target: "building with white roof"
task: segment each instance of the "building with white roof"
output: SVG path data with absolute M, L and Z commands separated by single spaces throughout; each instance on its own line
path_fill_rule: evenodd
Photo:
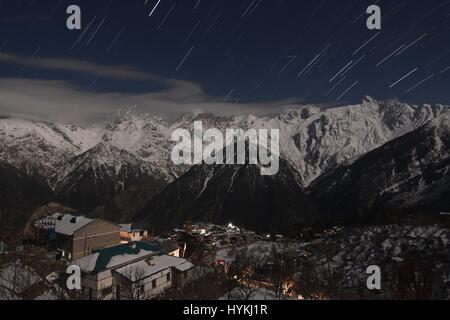
M 147 240 L 148 238 L 148 231 L 142 228 L 135 227 L 132 223 L 128 223 L 130 224 L 120 224 L 120 231 L 121 243 L 124 244 L 130 242 Z
M 48 237 L 53 239 L 56 243 L 57 250 L 61 252 L 62 256 L 68 259 L 77 259 L 90 254 L 94 250 L 116 245 L 120 243 L 120 226 L 112 222 L 100 218 L 93 219 L 80 215 L 56 213 L 52 215 L 36 221 L 35 226 L 39 231 L 37 234 L 47 233 Z
M 181 287 L 193 277 L 194 265 L 185 259 L 169 255 L 161 244 L 157 242 L 132 242 L 130 243 L 116 246 L 96 251 L 90 255 L 73 262 L 80 267 L 82 274 L 82 285 L 84 296 L 90 299 L 151 299 L 161 294 L 168 289 Z

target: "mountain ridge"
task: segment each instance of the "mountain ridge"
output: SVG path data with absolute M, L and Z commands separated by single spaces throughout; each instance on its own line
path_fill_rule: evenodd
M 437 216 L 441 211 L 448 211 L 450 207 L 450 174 L 450 112 L 446 112 L 417 130 L 395 139 L 363 156 L 351 164 L 343 165 L 320 177 L 310 185 L 307 191 L 319 206 L 319 210 L 329 220 L 355 220 L 366 217 L 373 218 L 380 213 L 393 214 L 399 212 L 413 212 L 424 211 Z
M 278 129 L 280 133 L 280 155 L 297 172 L 295 179 L 304 188 L 308 188 L 313 181 L 339 166 L 353 163 L 368 153 L 423 126 L 447 111 L 450 107 L 438 104 L 412 105 L 395 101 L 378 101 L 366 95 L 360 104 L 324 108 L 317 105 L 298 106 L 270 116 L 259 117 L 254 115 L 234 116 L 216 116 L 211 113 L 187 113 L 172 122 L 151 115 L 131 110 L 110 116 L 105 122 L 85 127 L 4 117 L 0 119 L 0 160 L 24 171 L 29 175 L 46 181 L 62 199 L 72 205 L 77 205 L 79 210 L 95 211 L 100 215 L 109 215 L 119 221 L 131 219 L 153 197 L 175 180 L 181 178 L 192 166 L 175 166 L 170 159 L 171 150 L 174 144 L 171 140 L 171 133 L 178 128 L 192 130 L 194 121 L 202 121 L 204 129 L 215 127 L 222 131 L 228 128 L 255 129 Z M 125 201 L 133 201 L 133 206 L 129 211 L 125 207 Z M 132 198 L 135 192 L 142 193 L 142 197 Z M 87 195 L 82 200 L 77 193 Z M 103 193 L 102 188 L 109 191 Z
M 208 222 L 222 224 L 233 223 L 241 227 L 258 232 L 293 234 L 303 226 L 315 222 L 316 218 L 314 206 L 303 192 L 300 177 L 294 168 L 285 160 L 280 157 L 280 170 L 273 176 L 261 176 L 259 166 L 246 164 L 242 165 L 213 165 L 201 164 L 193 166 L 188 172 L 170 184 L 145 207 L 136 218 L 141 224 L 154 227 L 160 231 L 166 231 L 170 228 L 180 226 L 188 220 L 199 222 Z

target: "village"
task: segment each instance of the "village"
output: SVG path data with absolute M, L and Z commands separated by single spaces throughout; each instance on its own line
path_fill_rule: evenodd
M 0 239 L 0 300 L 206 300 L 287 300 L 310 299 L 351 299 L 362 296 L 368 299 L 398 298 L 405 299 L 417 298 L 424 299 L 435 297 L 448 298 L 450 294 L 448 247 L 450 236 L 446 218 L 442 223 L 419 226 L 409 225 L 392 225 L 357 228 L 332 227 L 316 233 L 307 230 L 296 239 L 274 234 L 258 234 L 230 223 L 223 225 L 186 221 L 182 226 L 159 234 L 134 223 L 120 224 L 101 218 L 91 217 L 53 203 L 39 209 L 27 226 L 23 239 L 11 237 Z M 370 290 L 366 287 L 367 267 L 379 265 L 383 272 L 383 290 Z M 73 265 L 81 270 L 81 288 L 68 288 L 69 269 Z M 424 277 L 421 283 L 415 281 L 417 275 Z
M 254 292 L 268 299 L 273 299 L 276 294 L 265 288 L 266 284 L 247 283 L 239 277 L 237 270 L 231 271 L 237 248 L 249 248 L 263 255 L 270 254 L 273 247 L 288 243 L 282 235 L 259 235 L 251 231 L 244 230 L 230 223 L 226 225 L 195 223 L 188 221 L 182 226 L 164 234 L 154 235 L 148 230 L 132 223 L 120 224 L 101 218 L 96 218 L 73 211 L 58 211 L 59 205 L 50 203 L 40 213 L 39 217 L 32 221 L 28 229 L 28 238 L 21 242 L 3 241 L 0 264 L 0 299 L 45 299 L 130 300 L 181 298 L 200 296 L 213 299 L 219 299 L 230 293 L 240 286 L 251 286 Z M 74 265 L 81 269 L 81 290 L 71 290 L 67 287 L 68 267 Z M 221 286 L 221 290 L 204 290 L 198 285 L 204 283 L 206 278 Z

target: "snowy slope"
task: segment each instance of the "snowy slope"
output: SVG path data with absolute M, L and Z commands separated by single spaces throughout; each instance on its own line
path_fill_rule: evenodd
M 317 216 L 313 205 L 303 192 L 299 176 L 295 169 L 285 160 L 280 158 L 280 171 L 275 176 L 262 176 L 258 165 L 209 165 L 203 164 L 194 166 L 185 174 L 168 186 L 147 205 L 135 219 L 162 231 L 181 225 L 187 220 L 225 224 L 231 221 L 247 229 L 259 232 L 294 233 L 300 225 L 314 222 Z
M 342 164 L 350 164 L 362 156 L 392 140 L 420 127 L 450 108 L 440 105 L 428 105 L 416 106 L 392 101 L 380 102 L 366 96 L 360 104 L 324 109 L 314 105 L 300 106 L 272 116 L 258 117 L 252 115 L 219 117 L 208 113 L 188 113 L 171 122 L 132 110 L 113 115 L 104 122 L 85 128 L 77 126 L 4 117 L 0 117 L 0 160 L 22 170 L 35 179 L 46 180 L 56 192 L 62 202 L 77 209 L 89 212 L 93 210 L 100 215 L 107 214 L 119 221 L 132 217 L 159 191 L 186 172 L 190 168 L 171 164 L 170 155 L 173 144 L 169 138 L 174 129 L 183 128 L 192 129 L 194 120 L 202 120 L 205 128 L 214 127 L 224 130 L 228 128 L 280 129 L 280 154 L 298 173 L 293 179 L 306 188 L 314 179 Z M 199 176 L 200 197 L 209 190 L 209 181 Z M 238 173 L 230 171 L 228 188 L 232 188 Z
M 154 171 L 151 165 L 134 154 L 105 143 L 101 143 L 86 152 L 68 161 L 61 169 L 54 184 L 56 193 L 62 202 L 85 212 L 94 212 L 98 215 L 121 221 L 130 221 L 134 214 L 156 195 L 165 184 L 165 177 Z
M 73 126 L 62 125 L 48 122 L 29 121 L 15 118 L 0 118 L 0 160 L 4 161 L 33 175 L 37 173 L 49 179 L 53 175 L 57 172 L 58 166 L 76 155 L 86 151 L 97 143 L 97 135 L 95 129 L 88 130 Z
M 270 117 L 242 116 L 219 117 L 212 114 L 198 114 L 188 113 L 171 123 L 150 115 L 139 113 L 133 110 L 116 114 L 104 122 L 88 128 L 50 123 L 9 118 L 0 118 L 0 159 L 32 174 L 38 173 L 50 180 L 63 163 L 103 142 L 134 154 L 146 162 L 169 182 L 184 172 L 187 168 L 174 166 L 169 159 L 172 143 L 169 136 L 175 128 L 192 128 L 194 120 L 202 120 L 205 128 L 216 127 L 223 130 L 227 128 L 263 128 L 280 130 L 280 148 L 282 155 L 300 172 L 302 183 L 306 186 L 322 173 L 343 163 L 350 162 L 391 140 L 415 129 L 449 109 L 449 107 L 440 105 L 428 105 L 416 106 L 392 101 L 380 102 L 366 96 L 360 104 L 323 109 L 313 105 L 301 106 Z
M 386 213 L 388 218 L 407 209 L 417 212 L 439 214 L 440 211 L 447 212 L 450 206 L 450 112 L 446 112 L 422 127 L 412 132 L 400 137 L 365 155 L 358 160 L 351 164 L 342 166 L 322 176 L 312 183 L 308 190 L 320 207 L 320 211 L 329 219 L 336 221 L 347 220 L 355 221 L 356 216 L 362 219 L 370 217 L 374 218 Z
M 326 109 L 322 109 L 316 106 L 301 106 L 295 109 L 288 110 L 272 117 L 241 116 L 237 117 L 216 117 L 210 114 L 185 114 L 176 122 L 170 128 L 191 128 L 194 120 L 202 120 L 205 128 L 213 126 L 222 130 L 226 128 L 253 128 L 280 129 L 280 147 L 281 153 L 299 172 L 302 178 L 302 182 L 306 186 L 321 174 L 343 163 L 350 162 L 393 139 L 418 128 L 448 110 L 449 106 L 435 105 L 428 105 L 416 106 L 391 101 L 387 102 L 379 102 L 369 97 L 365 97 L 359 105 L 342 106 Z
M 145 114 L 139 114 L 130 109 L 129 111 L 117 114 L 111 117 L 106 124 L 102 134 L 102 141 L 121 149 L 126 150 L 134 154 L 146 162 L 156 171 L 157 171 L 169 181 L 175 178 L 171 168 L 170 157 L 171 148 L 170 135 L 171 131 L 168 124 L 162 119 Z

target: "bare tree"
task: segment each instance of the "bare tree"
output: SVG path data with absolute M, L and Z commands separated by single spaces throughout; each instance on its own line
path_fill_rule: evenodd
M 148 298 L 145 288 L 146 272 L 144 267 L 136 265 L 127 266 L 123 274 L 121 283 L 121 287 L 123 291 L 125 299 L 138 300 L 142 300 Z
M 421 259 L 418 257 L 411 256 L 406 258 L 397 270 L 393 273 L 394 275 L 392 281 L 390 281 L 390 288 L 396 299 L 405 300 L 413 299 L 416 300 L 427 300 L 432 299 L 433 294 L 436 284 L 441 282 L 439 281 L 434 281 L 436 276 L 440 277 L 442 275 L 436 275 L 433 269 L 432 263 L 430 261 Z
M 25 291 L 33 285 L 36 281 L 36 275 L 33 269 L 23 264 L 19 259 L 8 264 L 4 265 L 0 272 L 0 296 L 6 299 L 17 299 Z
M 249 249 L 246 247 L 236 251 L 233 260 L 228 269 L 227 275 L 229 287 L 228 297 L 229 299 L 250 300 L 254 294 L 256 289 L 254 284 L 255 280 L 255 271 L 257 264 L 256 257 L 250 253 Z
M 306 299 L 311 300 L 321 300 L 329 297 L 328 291 L 317 271 L 316 266 L 311 262 L 306 262 L 302 264 L 302 268 L 295 279 L 295 289 L 296 293 Z
M 199 277 L 194 279 L 181 288 L 174 289 L 166 291 L 160 298 L 162 299 L 177 300 L 215 300 L 221 298 L 234 288 L 236 286 L 229 286 L 228 279 L 224 273 L 218 268 L 211 268 L 210 272 L 205 272 Z
M 293 275 L 295 272 L 295 265 L 294 261 L 285 255 L 277 252 L 277 251 L 274 245 L 271 250 L 270 259 L 271 265 L 270 286 L 274 293 L 276 298 L 280 300 L 292 289 L 293 279 Z

